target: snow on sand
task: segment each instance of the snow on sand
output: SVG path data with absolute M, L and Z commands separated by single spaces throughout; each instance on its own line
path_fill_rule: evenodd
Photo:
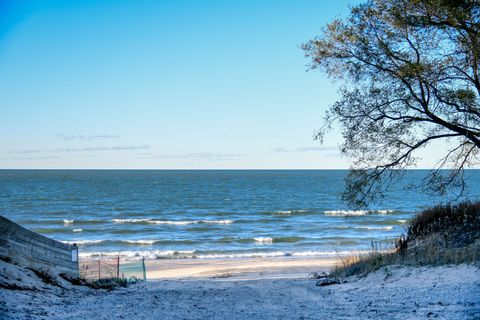
M 480 269 L 471 265 L 428 267 L 416 267 L 394 266 L 379 270 L 362 279 L 350 279 L 348 283 L 321 287 L 315 286 L 316 281 L 307 277 L 267 278 L 251 278 L 239 275 L 211 278 L 189 278 L 148 282 L 110 291 L 91 289 L 63 284 L 64 289 L 45 285 L 31 273 L 27 274 L 15 267 L 0 261 L 0 284 L 5 285 L 8 281 L 28 286 L 37 290 L 0 289 L 0 319 L 230 319 L 429 319 L 480 319 Z

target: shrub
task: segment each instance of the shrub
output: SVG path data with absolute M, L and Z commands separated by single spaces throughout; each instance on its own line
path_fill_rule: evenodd
M 126 287 L 130 284 L 135 283 L 139 281 L 139 279 L 135 277 L 127 278 L 123 277 L 121 278 L 110 278 L 100 279 L 93 282 L 88 283 L 87 281 L 86 285 L 89 287 L 95 289 L 103 289 L 112 290 L 119 287 Z

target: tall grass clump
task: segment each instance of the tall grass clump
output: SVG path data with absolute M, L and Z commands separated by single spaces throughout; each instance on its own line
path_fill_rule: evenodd
M 451 246 L 462 246 L 467 245 L 479 239 L 480 231 L 480 202 L 465 202 L 457 205 L 439 205 L 425 210 L 418 214 L 408 223 L 407 230 L 407 240 L 412 240 L 424 238 L 438 233 L 442 234 L 446 237 L 447 244 Z
M 424 210 L 415 215 L 406 225 L 406 233 L 400 236 L 391 247 L 381 250 L 373 242 L 371 251 L 367 254 L 345 257 L 341 257 L 338 264 L 332 272 L 334 276 L 364 275 L 385 266 L 393 264 L 420 265 L 433 265 L 467 263 L 480 263 L 480 202 L 464 202 L 456 205 L 448 204 L 435 206 Z
M 384 266 L 393 263 L 397 258 L 396 251 L 390 244 L 390 246 L 378 241 L 371 241 L 371 248 L 367 253 L 345 256 L 339 256 L 338 260 L 331 273 L 332 276 L 339 277 L 346 277 L 356 275 L 363 275 L 375 271 Z

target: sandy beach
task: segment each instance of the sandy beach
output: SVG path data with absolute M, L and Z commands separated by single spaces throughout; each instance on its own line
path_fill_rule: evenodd
M 183 262 L 184 277 L 163 265 L 165 274 L 175 278 L 149 281 L 110 291 L 90 289 L 82 286 L 74 286 L 64 281 L 60 283 L 60 287 L 45 284 L 29 271 L 1 261 L 0 315 L 2 319 L 226 319 L 403 319 L 478 319 L 480 315 L 480 269 L 472 265 L 465 265 L 430 267 L 416 267 L 394 266 L 381 269 L 363 278 L 351 278 L 345 283 L 322 287 L 316 286 L 316 282 L 307 271 L 322 271 L 323 267 L 314 268 L 312 263 L 304 260 L 294 261 L 289 260 L 282 262 L 292 266 L 281 269 L 271 268 L 272 264 L 280 267 L 280 261 L 249 261 L 244 264 L 239 261 L 217 261 L 211 265 L 222 266 L 217 272 L 205 267 L 195 269 L 193 261 Z M 7 284 L 16 289 L 5 289 Z
M 276 257 L 274 258 L 256 258 L 234 259 L 184 259 L 146 260 L 147 279 L 152 280 L 156 280 L 182 278 L 233 278 L 237 279 L 270 278 L 300 278 L 311 272 L 328 271 L 335 263 L 335 258 L 306 258 L 284 257 Z

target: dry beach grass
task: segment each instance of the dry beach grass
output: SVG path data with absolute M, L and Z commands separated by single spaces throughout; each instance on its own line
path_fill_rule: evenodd
M 356 275 L 364 275 L 385 266 L 396 264 L 410 265 L 414 266 L 455 264 L 466 263 L 479 263 L 480 257 L 480 202 L 466 202 L 455 205 L 440 205 L 424 210 L 413 217 L 406 226 L 406 234 L 398 238 L 393 248 L 381 248 L 379 243 L 372 243 L 372 250 L 366 254 L 339 258 L 338 262 L 332 273 L 334 276 L 341 277 Z

